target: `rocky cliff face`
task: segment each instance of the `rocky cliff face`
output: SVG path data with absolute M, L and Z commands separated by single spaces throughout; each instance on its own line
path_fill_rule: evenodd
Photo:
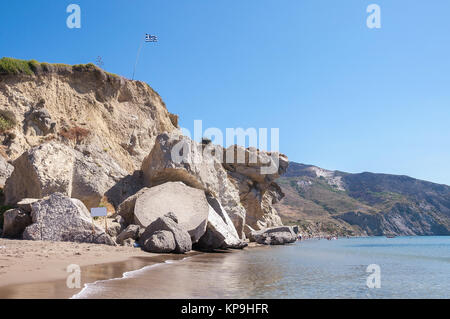
M 301 223 L 304 232 L 315 234 L 326 233 L 333 233 L 349 235 L 450 235 L 450 187 L 403 176 L 370 173 L 352 174 L 336 171 L 329 171 L 314 166 L 295 163 L 291 163 L 286 173 L 279 181 L 286 196 L 280 203 L 276 205 L 284 220 Z
M 59 141 L 81 152 L 87 157 L 96 153 L 105 153 L 124 170 L 130 173 L 139 168 L 143 159 L 152 149 L 157 135 L 164 131 L 171 132 L 177 128 L 177 117 L 169 113 L 159 95 L 145 83 L 137 81 L 129 81 L 121 77 L 109 74 L 91 65 L 73 66 L 46 65 L 37 70 L 34 75 L 22 74 L 4 74 L 0 76 L 0 115 L 12 125 L 7 131 L 1 132 L 0 143 L 5 146 L 8 158 L 14 160 L 26 151 L 47 141 Z
M 160 96 L 145 83 L 127 80 L 121 77 L 109 74 L 92 65 L 69 66 L 43 64 L 28 62 L 33 72 L 0 72 L 0 180 L 0 186 L 4 185 L 5 204 L 13 206 L 23 198 L 45 198 L 55 193 L 81 200 L 87 208 L 106 205 L 111 212 L 115 211 L 123 201 L 135 194 L 144 187 L 153 187 L 169 182 L 182 182 L 189 186 L 204 191 L 212 201 L 217 200 L 226 213 L 232 221 L 240 238 L 245 238 L 246 226 L 258 230 L 283 225 L 273 205 L 284 196 L 275 181 L 287 169 L 288 159 L 283 155 L 256 151 L 259 162 L 252 163 L 248 161 L 223 163 L 227 152 L 234 152 L 236 148 L 226 150 L 219 146 L 197 143 L 181 135 L 178 125 L 178 117 L 168 112 Z M 186 160 L 179 162 L 173 159 L 172 152 L 180 143 L 190 146 L 185 152 Z M 270 164 L 270 158 L 276 158 L 281 164 L 272 174 L 261 174 L 261 168 Z M 209 147 L 222 156 L 203 156 L 204 147 Z M 125 201 L 132 203 L 130 210 L 134 209 L 136 199 Z M 246 154 L 251 150 L 240 148 Z

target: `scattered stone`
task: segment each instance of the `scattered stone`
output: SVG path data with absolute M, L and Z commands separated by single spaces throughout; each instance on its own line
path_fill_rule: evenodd
M 139 235 L 140 227 L 136 225 L 130 225 L 117 236 L 116 241 L 118 244 L 122 245 L 124 241 L 128 239 L 132 239 L 134 241 L 138 239 L 139 237 Z

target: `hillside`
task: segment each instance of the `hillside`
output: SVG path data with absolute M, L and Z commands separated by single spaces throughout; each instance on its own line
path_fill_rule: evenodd
M 314 166 L 291 162 L 286 173 L 278 181 L 286 196 L 276 206 L 284 222 L 300 224 L 304 232 L 313 234 L 368 235 L 450 235 L 450 187 L 420 180 L 405 176 L 368 173 L 353 174 L 337 171 L 330 171 Z

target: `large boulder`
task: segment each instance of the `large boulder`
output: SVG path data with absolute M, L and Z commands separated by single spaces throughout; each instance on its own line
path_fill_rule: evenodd
M 208 217 L 208 223 L 206 232 L 195 246 L 198 249 L 205 250 L 224 249 L 229 248 L 240 249 L 248 245 L 239 238 L 238 234 L 233 224 L 228 215 L 218 200 L 212 197 L 207 197 L 211 208 Z
M 175 132 L 170 134 L 164 133 L 159 135 L 156 140 L 155 146 L 143 162 L 141 169 L 143 171 L 144 181 L 147 186 L 153 186 L 172 181 L 180 181 L 189 186 L 203 190 L 217 198 L 233 222 L 240 238 L 244 238 L 245 213 L 245 209 L 242 205 L 239 195 L 239 191 L 229 178 L 227 172 L 222 165 L 222 147 L 210 144 L 205 146 Z
M 171 212 L 177 216 L 179 225 L 188 231 L 193 243 L 197 242 L 205 232 L 208 218 L 209 206 L 204 191 L 187 186 L 180 182 L 169 182 L 164 184 L 147 189 L 139 194 L 135 202 L 134 217 L 134 223 L 143 227 L 146 227 L 159 218 Z
M 26 227 L 32 223 L 32 220 L 29 214 L 20 209 L 12 209 L 4 212 L 3 238 L 10 238 L 14 239 L 15 238 L 20 239 Z
M 176 243 L 175 238 L 172 232 L 164 230 L 160 231 L 157 231 L 148 239 L 144 242 L 143 249 L 148 252 L 157 253 L 169 253 L 173 252 L 176 248 Z
M 266 229 L 265 230 L 252 232 L 250 237 L 250 241 L 254 241 L 260 244 L 269 245 L 282 245 L 295 242 L 297 240 L 297 236 L 293 229 L 293 227 L 289 226 L 280 226 L 282 227 L 277 227 Z
M 75 156 L 73 150 L 63 144 L 55 143 L 47 143 L 31 149 L 26 152 L 13 162 L 14 170 L 11 176 L 7 181 L 4 189 L 5 195 L 5 202 L 7 205 L 14 204 L 25 198 L 41 198 L 57 192 L 70 196 L 72 191 L 73 170 L 75 161 Z
M 114 160 L 106 154 L 88 146 L 79 146 L 75 149 L 55 141 L 51 141 L 30 149 L 13 162 L 15 170 L 5 184 L 5 204 L 15 204 L 25 198 L 42 198 L 58 192 L 70 197 L 80 199 L 88 208 L 97 207 L 100 203 L 106 192 L 126 176 L 127 172 L 120 168 Z
M 6 181 L 12 173 L 14 169 L 14 167 L 7 162 L 7 160 L 0 155 L 0 187 L 2 187 L 4 186 Z
M 135 194 L 127 198 L 119 205 L 117 210 L 116 213 L 117 215 L 122 217 L 124 221 L 124 223 L 128 225 L 134 223 L 134 213 L 136 201 L 142 194 L 148 190 L 148 188 L 143 188 Z
M 85 206 L 80 200 L 70 198 L 60 193 L 55 193 L 46 198 L 32 204 L 32 211 L 31 215 L 33 224 L 27 227 L 23 234 L 23 239 L 30 240 L 61 241 L 115 245 L 115 243 L 110 236 L 105 233 L 104 230 L 93 224 L 89 212 Z
M 168 231 L 173 234 L 176 246 L 174 252 L 181 254 L 190 251 L 192 248 L 192 244 L 191 237 L 187 231 L 182 226 L 178 224 L 169 216 L 163 216 L 158 218 L 148 226 L 144 232 L 140 237 L 139 243 L 145 250 L 147 240 L 151 238 L 156 232 L 161 231 Z

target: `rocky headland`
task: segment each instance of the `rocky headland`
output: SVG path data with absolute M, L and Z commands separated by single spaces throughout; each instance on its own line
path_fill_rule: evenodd
M 86 243 L 138 247 L 150 253 L 186 253 L 193 249 L 204 251 L 245 248 L 250 240 L 264 245 L 292 243 L 297 237 L 293 227 L 284 226 L 274 206 L 284 195 L 276 181 L 288 168 L 288 160 L 285 155 L 235 146 L 226 149 L 208 142 L 196 142 L 181 134 L 177 116 L 169 112 L 161 98 L 149 85 L 108 73 L 91 64 L 70 66 L 2 58 L 0 62 L 0 166 L 1 209 L 0 226 L 4 238 L 37 241 Z M 108 212 L 107 220 L 93 220 L 90 215 L 90 208 L 106 207 Z M 274 158 L 279 165 L 272 174 L 262 174 L 260 169 L 274 164 Z M 181 155 L 183 160 L 178 160 L 174 154 Z

